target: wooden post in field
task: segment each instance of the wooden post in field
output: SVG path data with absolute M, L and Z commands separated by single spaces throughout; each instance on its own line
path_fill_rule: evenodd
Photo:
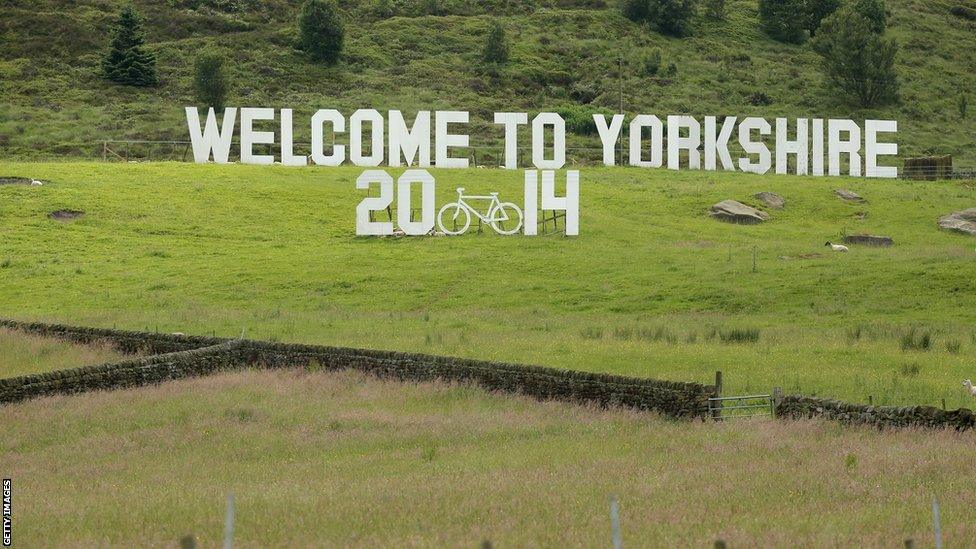
M 935 540 L 935 549 L 942 549 L 943 546 L 942 541 L 940 507 L 937 499 L 933 498 L 932 508 Z
M 182 537 L 179 542 L 180 546 L 180 549 L 196 549 L 196 542 L 193 534 Z
M 725 541 L 723 540 L 715 540 L 714 545 L 714 549 L 727 549 L 727 545 Z
M 772 417 L 775 418 L 777 413 L 777 409 L 782 399 L 783 392 L 781 387 L 774 387 L 772 393 L 771 405 L 772 411 Z
M 942 398 L 941 400 L 942 408 L 945 412 L 947 409 L 946 402 L 945 398 Z
M 492 549 L 492 544 L 490 540 L 483 540 L 480 546 L 481 548 L 482 549 Z
M 904 540 L 904 545 L 905 549 L 915 549 L 915 542 L 913 538 L 907 538 L 909 539 Z
M 722 397 L 723 381 L 723 376 L 721 371 L 716 371 L 715 376 L 716 397 Z M 721 420 L 721 412 L 722 404 L 720 400 L 713 403 L 712 410 L 712 418 L 717 421 Z
M 753 252 L 752 257 L 753 261 L 752 272 L 754 273 L 758 272 L 757 267 L 757 246 L 753 246 Z
M 233 545 L 234 517 L 234 498 L 233 493 L 229 493 L 227 497 L 224 534 L 224 541 L 223 545 L 224 549 L 232 549 Z
M 622 549 L 622 540 L 619 517 L 619 506 L 617 498 L 615 495 L 611 495 L 610 500 L 610 513 L 612 536 L 612 544 L 614 549 Z

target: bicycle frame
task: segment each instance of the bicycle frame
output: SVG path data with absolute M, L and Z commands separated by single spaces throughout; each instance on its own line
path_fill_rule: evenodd
M 508 217 L 500 207 L 500 201 L 496 195 L 484 196 L 464 196 L 459 193 L 457 203 L 465 208 L 470 213 L 477 217 L 484 223 L 490 223 L 496 221 L 507 221 Z M 483 215 L 477 210 L 466 202 L 465 199 L 478 200 L 491 200 L 486 215 Z M 496 217 L 496 212 L 501 212 L 503 217 Z

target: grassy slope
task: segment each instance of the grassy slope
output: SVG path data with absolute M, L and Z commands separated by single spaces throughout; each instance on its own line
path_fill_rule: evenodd
M 3 351 L 0 355 L 0 378 L 13 377 L 32 373 L 64 369 L 116 361 L 120 358 L 118 354 L 102 347 L 73 345 L 49 339 L 25 336 L 23 334 L 0 329 L 0 347 Z
M 221 541 L 224 495 L 232 490 L 236 503 L 236 546 L 473 546 L 488 538 L 500 546 L 601 546 L 609 541 L 608 495 L 619 495 L 624 543 L 639 546 L 706 546 L 719 537 L 736 546 L 900 546 L 903 538 L 931 539 L 929 512 L 932 495 L 940 497 L 945 543 L 960 547 L 976 544 L 971 512 L 976 500 L 971 488 L 972 434 L 881 432 L 814 422 L 705 424 L 669 422 L 619 411 L 604 411 L 484 393 L 478 389 L 375 381 L 357 374 L 252 371 L 170 383 L 152 388 L 44 399 L 1 408 L 0 462 L 14 481 L 14 535 L 17 546 L 170 545 L 189 532 L 209 547 Z
M 938 231 L 934 220 L 943 213 L 973 206 L 976 192 L 967 184 L 754 176 L 619 169 L 584 170 L 582 185 L 582 236 L 576 238 L 479 235 L 432 239 L 369 239 L 353 237 L 354 207 L 363 195 L 353 187 L 359 170 L 174 164 L 3 164 L 0 172 L 19 173 L 53 181 L 42 187 L 0 187 L 0 230 L 5 236 L 0 255 L 0 310 L 5 316 L 141 329 L 236 335 L 246 326 L 249 337 L 418 351 L 705 382 L 722 369 L 730 392 L 768 391 L 772 387 L 882 403 L 972 405 L 959 384 L 971 375 L 976 338 L 971 312 L 976 306 L 973 239 Z M 707 206 L 727 197 L 745 200 L 762 189 L 785 195 L 788 207 L 762 226 L 732 226 L 706 218 Z M 521 171 L 435 171 L 439 205 L 462 183 L 472 194 L 495 189 L 520 202 Z M 897 245 L 889 249 L 855 248 L 848 255 L 829 254 L 822 244 L 845 231 L 891 234 Z M 723 344 L 708 333 L 736 327 L 759 328 L 762 336 L 757 344 Z M 935 338 L 930 352 L 901 351 L 899 338 L 913 325 Z M 851 187 L 870 200 L 866 205 L 850 205 L 832 195 L 833 188 Z M 85 218 L 66 223 L 47 219 L 47 212 L 63 208 L 85 210 Z M 757 249 L 757 272 L 752 272 L 752 249 Z
M 889 0 L 891 32 L 903 44 L 898 66 L 902 80 L 902 104 L 869 111 L 859 110 L 823 88 L 817 57 L 807 46 L 782 45 L 766 38 L 758 31 L 755 0 L 729 0 L 727 22 L 696 20 L 692 38 L 669 39 L 629 22 L 601 1 L 519 2 L 446 2 L 448 12 L 465 15 L 377 18 L 370 14 L 371 2 L 347 2 L 347 44 L 344 62 L 333 70 L 312 65 L 292 49 L 297 1 L 278 0 L 239 14 L 229 15 L 173 8 L 181 3 L 143 0 L 134 2 L 147 17 L 151 48 L 158 53 L 162 85 L 146 91 L 109 85 L 98 77 L 97 67 L 106 43 L 105 34 L 122 0 L 86 0 L 67 4 L 50 0 L 8 0 L 0 14 L 0 39 L 5 53 L 0 63 L 0 148 L 6 144 L 8 154 L 100 154 L 100 140 L 128 138 L 186 139 L 182 105 L 192 103 L 192 58 L 205 45 L 225 51 L 233 79 L 229 101 L 232 105 L 295 107 L 297 122 L 319 107 L 336 107 L 346 111 L 365 106 L 413 111 L 420 108 L 461 108 L 474 112 L 473 144 L 498 143 L 500 134 L 486 126 L 493 111 L 553 109 L 580 101 L 573 89 L 590 88 L 596 96 L 583 98 L 592 108 L 618 109 L 617 57 L 624 55 L 625 109 L 629 112 L 783 116 L 878 117 L 899 119 L 901 154 L 952 153 L 961 165 L 976 165 L 976 115 L 960 121 L 956 107 L 959 94 L 971 89 L 976 62 L 976 35 L 971 24 L 948 15 L 946 3 L 917 0 Z M 489 20 L 486 13 L 499 16 L 511 39 L 512 61 L 499 77 L 486 76 L 477 63 Z M 666 61 L 678 64 L 678 77 L 663 82 L 640 76 L 642 61 L 653 47 L 662 47 Z M 752 106 L 750 98 L 761 91 L 774 101 L 767 107 Z M 596 137 L 571 139 L 571 146 L 594 146 Z M 407 7 L 403 13 L 420 13 L 419 8 Z M 308 132 L 301 123 L 297 140 Z

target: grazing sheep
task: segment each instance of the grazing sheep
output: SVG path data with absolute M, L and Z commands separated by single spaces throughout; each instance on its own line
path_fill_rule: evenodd
M 177 336 L 185 336 L 185 334 L 181 332 L 174 332 L 170 335 Z
M 830 247 L 833 251 L 840 252 L 848 252 L 849 248 L 846 246 L 838 244 L 834 244 L 827 240 L 825 246 Z
M 964 379 L 963 385 L 968 391 L 972 396 L 976 397 L 976 387 L 974 387 L 972 382 L 970 379 L 966 379 L 965 381 Z
M 43 184 L 43 182 L 42 181 L 31 178 L 30 183 L 31 186 L 42 186 Z
M 391 235 L 391 236 L 396 237 L 401 237 L 406 236 L 406 232 L 401 229 L 395 229 Z

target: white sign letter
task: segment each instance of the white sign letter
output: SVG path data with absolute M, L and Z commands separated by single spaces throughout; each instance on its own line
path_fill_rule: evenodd
M 634 117 L 630 125 L 629 138 L 629 161 L 631 166 L 648 167 L 661 167 L 663 154 L 663 126 L 659 118 L 653 115 L 639 115 Z M 644 127 L 651 127 L 651 161 L 642 160 L 642 131 Z
M 896 178 L 898 172 L 897 167 L 884 166 L 880 168 L 877 164 L 877 156 L 898 155 L 898 143 L 877 143 L 877 133 L 892 133 L 897 132 L 897 121 L 867 120 L 865 124 L 865 173 L 867 177 L 890 178 Z
M 431 138 L 430 131 L 430 111 L 418 111 L 412 129 L 408 130 L 401 112 L 397 110 L 391 110 L 388 117 L 389 147 L 389 166 L 400 166 L 401 150 L 407 166 L 413 165 L 414 158 L 419 153 L 418 166 L 423 167 L 430 167 Z
M 453 158 L 449 156 L 449 147 L 468 147 L 469 139 L 468 134 L 448 134 L 448 123 L 459 123 L 468 124 L 469 114 L 465 111 L 436 111 L 435 116 L 435 128 L 436 156 L 435 163 L 437 167 L 448 168 L 468 168 L 469 161 L 467 157 L 459 158 Z
M 728 143 L 732 134 L 736 121 L 736 117 L 725 117 L 720 131 L 716 137 L 716 131 L 717 119 L 713 116 L 707 116 L 705 119 L 704 170 L 712 171 L 716 170 L 716 154 L 721 161 L 723 169 L 735 171 L 734 165 L 728 150 Z
M 593 118 L 603 146 L 603 162 L 605 166 L 611 166 L 615 165 L 615 148 L 622 126 L 624 119 L 624 114 L 618 114 L 614 115 L 608 128 L 605 116 L 601 114 L 594 114 Z
M 558 113 L 540 113 L 532 121 L 532 156 L 534 166 L 541 169 L 559 169 L 565 165 L 565 122 Z M 545 159 L 545 126 L 553 126 L 553 159 L 549 160 Z
M 328 122 L 332 123 L 333 133 L 343 133 L 345 129 L 345 117 L 335 109 L 324 109 L 316 111 L 311 120 L 311 153 L 313 161 L 316 165 L 331 166 L 339 166 L 345 161 L 345 146 L 341 144 L 334 144 L 332 155 L 324 155 L 324 146 L 323 123 Z
M 788 154 L 796 154 L 796 175 L 806 175 L 808 171 L 808 144 L 807 119 L 803 118 L 796 119 L 796 140 L 792 141 L 788 140 L 787 118 L 776 118 L 776 166 L 775 173 L 780 174 L 786 174 L 788 166 Z
M 494 114 L 494 123 L 504 125 L 505 137 L 505 154 L 504 167 L 507 169 L 516 169 L 518 162 L 517 137 L 517 125 L 526 124 L 528 120 L 526 113 L 517 113 L 499 112 Z
M 274 144 L 274 132 L 258 132 L 253 130 L 253 120 L 274 120 L 274 112 L 273 108 L 241 108 L 241 162 L 245 164 L 255 164 L 268 165 L 274 163 L 274 155 L 259 155 L 252 153 L 253 144 Z
M 668 168 L 674 170 L 680 169 L 680 150 L 688 150 L 689 158 L 689 169 L 700 169 L 701 164 L 699 148 L 701 144 L 701 128 L 696 119 L 690 116 L 668 116 Z M 688 137 L 680 137 L 680 130 L 684 127 L 688 128 Z
M 291 166 L 303 166 L 307 164 L 307 156 L 295 156 L 293 153 L 293 138 L 292 109 L 281 109 L 280 113 L 281 123 L 281 161 L 282 165 Z
M 769 149 L 762 141 L 756 142 L 751 141 L 751 131 L 755 129 L 759 130 L 760 135 L 769 135 L 771 132 L 771 126 L 765 119 L 753 117 L 747 117 L 739 124 L 739 143 L 747 154 L 759 154 L 758 162 L 752 162 L 749 157 L 743 157 L 739 159 L 739 169 L 745 172 L 757 173 L 761 175 L 767 173 L 771 166 L 771 155 Z
M 382 115 L 374 109 L 357 109 L 350 118 L 350 159 L 356 166 L 369 167 L 381 165 L 384 157 L 384 128 Z M 362 127 L 364 122 L 369 122 L 371 129 L 371 144 L 369 156 L 363 156 L 362 135 Z
M 849 175 L 854 176 L 861 176 L 860 142 L 861 138 L 859 126 L 854 121 L 847 119 L 829 119 L 828 124 L 828 163 L 829 175 L 834 176 L 840 175 L 840 154 L 849 152 Z M 842 142 L 840 136 L 841 132 L 848 132 L 848 140 Z
M 201 134 L 199 115 L 197 107 L 186 107 L 185 109 L 195 163 L 207 163 L 212 152 L 215 163 L 223 164 L 227 163 L 231 147 L 237 108 L 224 108 L 222 130 L 218 130 L 216 115 L 213 108 L 209 108 L 205 128 Z

